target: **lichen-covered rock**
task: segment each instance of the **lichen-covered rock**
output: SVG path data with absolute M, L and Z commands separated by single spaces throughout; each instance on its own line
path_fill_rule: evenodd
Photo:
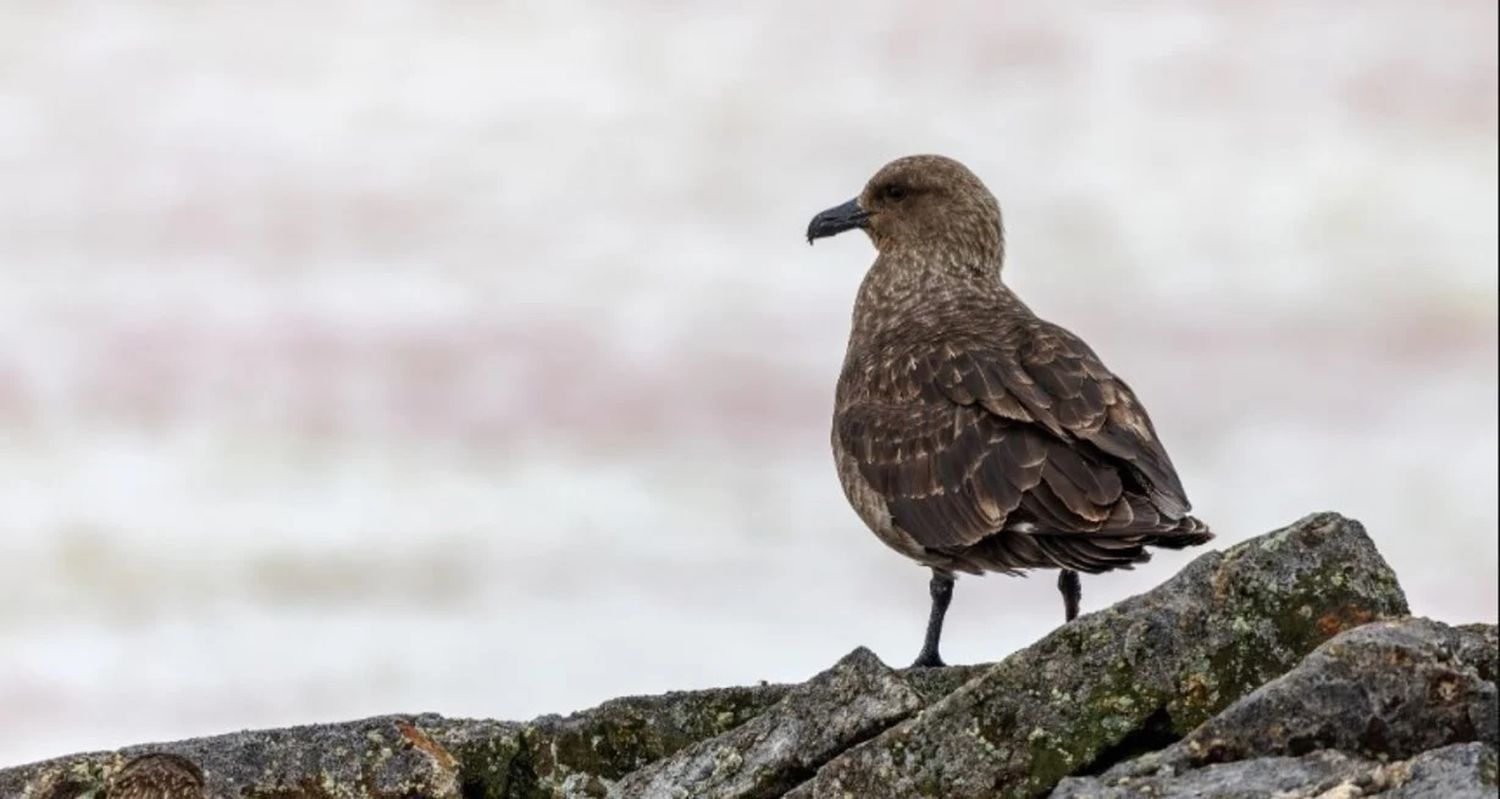
M 1378 796 L 1384 799 L 1493 799 L 1496 795 L 1496 749 L 1478 742 L 1437 748 L 1403 761 L 1384 763 L 1323 749 L 1300 757 L 1274 756 L 1213 765 L 1179 774 L 1169 769 L 1160 774 L 1131 777 L 1074 777 L 1063 780 L 1051 794 L 1052 799 L 1261 799 L 1265 797 L 1337 799 Z
M 764 684 L 757 686 L 674 692 L 658 696 L 613 699 L 595 708 L 564 717 L 546 715 L 527 724 L 522 731 L 522 750 L 507 765 L 520 780 L 534 786 L 535 796 L 547 797 L 602 796 L 610 784 L 627 774 L 669 756 L 687 746 L 734 729 L 782 700 L 794 685 Z M 943 697 L 983 670 L 984 666 L 956 666 L 938 669 L 919 669 L 900 672 L 908 685 L 921 695 L 924 706 Z
M 172 785 L 182 799 L 195 798 L 188 787 L 195 772 L 202 781 L 199 797 L 247 799 L 299 799 L 399 797 L 486 799 L 567 799 L 602 796 L 617 779 L 694 743 L 734 729 L 780 701 L 794 686 L 768 685 L 676 692 L 658 696 L 620 698 L 569 716 L 545 716 L 528 723 L 449 719 L 432 714 L 380 717 L 344 723 L 236 733 L 195 740 L 76 755 L 0 771 L 0 799 L 119 799 L 153 786 Z M 902 677 L 926 704 L 951 690 L 981 667 L 955 667 L 909 672 Z
M 608 701 L 596 708 L 565 717 L 545 716 L 525 725 L 523 749 L 510 767 L 533 786 L 535 797 L 602 796 L 610 783 L 628 773 L 666 757 L 691 744 L 736 728 L 782 699 L 792 687 L 785 685 L 763 685 L 665 694 L 651 697 L 630 697 Z
M 1499 793 L 1500 780 L 1497 776 L 1497 752 L 1494 746 L 1478 743 L 1467 743 L 1434 749 L 1400 763 L 1393 764 L 1381 770 L 1387 786 L 1380 795 L 1385 799 L 1492 799 Z
M 1373 620 L 1404 615 L 1408 608 L 1395 577 L 1358 523 L 1327 512 L 1310 516 L 1287 528 L 1201 557 L 1161 587 L 1066 625 L 1033 646 L 1015 654 L 918 715 L 827 763 L 811 780 L 787 795 L 804 799 L 915 797 L 1029 797 L 1043 795 L 1065 776 L 1097 768 L 1169 743 L 1266 681 L 1287 671 L 1307 652 L 1339 632 Z
M 1165 767 L 1178 771 L 1207 764 L 1274 755 L 1300 755 L 1317 749 L 1333 749 L 1361 756 L 1397 759 L 1449 744 L 1477 741 L 1500 746 L 1500 711 L 1496 691 L 1497 641 L 1495 625 L 1455 628 L 1426 619 L 1410 618 L 1367 625 L 1340 635 L 1319 647 L 1290 672 L 1255 690 L 1169 748 L 1113 767 L 1107 776 L 1151 774 Z
M 768 685 L 620 699 L 568 717 L 547 716 L 526 723 L 449 719 L 430 714 L 251 732 L 68 757 L 0 771 L 0 799 L 577 799 L 591 797 L 931 797 L 1042 796 L 1057 785 L 1058 796 L 1219 796 L 1310 795 L 1465 796 L 1494 782 L 1496 635 L 1494 625 L 1453 628 L 1421 620 L 1367 625 L 1407 613 L 1400 588 L 1357 522 L 1323 513 L 1220 553 L 1208 553 L 1154 591 L 1077 620 L 997 665 L 894 672 L 860 649 L 829 671 L 800 686 Z
M 869 650 L 860 647 L 827 671 L 788 692 L 774 707 L 727 733 L 693 745 L 664 760 L 627 776 L 611 794 L 620 797 L 666 797 L 686 799 L 768 799 L 782 795 L 832 756 L 886 728 L 922 707 L 924 699 L 904 679 L 880 662 Z
M 354 722 L 237 733 L 166 744 L 132 747 L 115 752 L 78 755 L 0 772 L 0 796 L 55 799 L 108 796 L 237 797 L 244 799 L 342 799 L 346 797 L 397 799 L 418 796 L 428 799 L 459 799 L 465 775 L 458 754 L 482 739 L 492 751 L 517 750 L 518 724 L 448 720 L 429 715 L 380 717 Z M 161 794 L 156 786 L 175 785 L 179 793 Z M 196 782 L 196 795 L 188 790 Z

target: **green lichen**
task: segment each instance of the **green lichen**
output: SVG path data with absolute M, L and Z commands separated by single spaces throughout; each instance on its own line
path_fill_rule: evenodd
M 778 685 L 753 688 L 733 688 L 699 692 L 682 692 L 654 698 L 618 700 L 574 717 L 544 720 L 529 727 L 527 749 L 539 778 L 546 784 L 557 785 L 572 774 L 587 774 L 613 781 L 647 764 L 668 756 L 689 745 L 723 733 L 748 721 L 782 696 L 785 689 Z
M 1276 571 L 1237 566 L 1244 558 L 1262 558 L 1295 539 L 1298 545 L 1314 552 L 1328 529 L 1326 520 L 1321 524 L 1294 527 L 1232 549 L 1225 556 L 1214 579 L 1223 609 L 1235 609 L 1227 624 L 1229 633 L 1200 666 L 1184 671 L 1180 696 L 1171 705 L 1174 727 L 1185 732 L 1216 714 L 1238 697 L 1291 668 L 1309 652 L 1338 633 L 1374 620 L 1398 617 L 1410 613 L 1394 573 L 1382 562 L 1354 573 L 1355 566 L 1329 553 L 1309 561 L 1309 569 L 1296 573 L 1290 586 L 1258 581 L 1263 575 L 1276 575 Z M 1234 578 L 1227 577 L 1230 566 L 1235 563 Z
M 518 767 L 517 762 L 523 750 L 523 739 L 517 735 L 492 737 L 463 743 L 451 747 L 449 751 L 459 763 L 459 779 L 463 796 L 467 799 L 512 799 L 527 781 L 524 767 Z M 528 781 L 534 785 L 534 778 Z

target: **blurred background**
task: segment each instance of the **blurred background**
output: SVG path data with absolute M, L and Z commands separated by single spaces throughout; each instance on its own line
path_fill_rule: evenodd
M 1453 622 L 1496 621 L 1497 67 L 1494 2 L 905 3 L 894 0 L 763 4 L 361 2 L 221 4 L 16 2 L 0 4 L 0 766 L 88 748 L 401 711 L 512 718 L 579 709 L 615 695 L 808 677 L 860 643 L 900 666 L 915 655 L 927 611 L 926 573 L 880 545 L 847 507 L 832 470 L 827 427 L 854 291 L 874 253 L 859 235 L 806 246 L 807 219 L 853 195 L 885 160 L 938 151 L 966 161 L 1001 198 L 1011 239 L 1006 279 L 1041 313 L 1081 333 L 1144 398 L 1197 506 L 1225 546 L 1327 508 L 1362 519 L 1404 582 L 1415 612 Z M 951 662 L 994 661 L 1062 621 L 1051 574 L 961 580 L 944 647 Z M 1085 580 L 1086 611 L 1157 584 L 1198 553 L 1162 553 L 1145 569 Z

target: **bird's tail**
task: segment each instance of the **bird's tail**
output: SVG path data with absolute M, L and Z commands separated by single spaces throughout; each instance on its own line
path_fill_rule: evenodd
M 1170 549 L 1179 549 L 1204 544 L 1215 537 L 1205 523 L 1193 516 L 1186 516 L 1179 520 L 1168 530 L 1152 533 L 1147 541 L 1148 545 Z
M 1207 525 L 1194 517 L 1186 516 L 1179 520 L 1157 525 L 1147 530 L 1115 530 L 1097 533 L 1073 533 L 1031 536 L 1037 547 L 1051 566 L 1093 574 L 1116 569 L 1127 569 L 1150 560 L 1149 547 L 1180 549 L 1205 543 L 1214 537 Z
M 1149 547 L 1180 549 L 1204 543 L 1214 538 L 1207 525 L 1190 515 L 1174 520 L 1155 518 L 1147 522 L 1143 514 L 1136 517 L 1141 526 L 1086 532 L 1018 532 L 990 536 L 977 545 L 955 553 L 955 568 L 971 572 L 991 571 L 1014 574 L 1030 568 L 1058 568 L 1093 574 L 1119 569 L 1127 569 L 1150 560 Z

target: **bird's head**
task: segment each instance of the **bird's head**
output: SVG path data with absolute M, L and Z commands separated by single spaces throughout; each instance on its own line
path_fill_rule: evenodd
M 998 261 L 1003 255 L 1003 230 L 998 202 L 978 177 L 964 165 L 952 159 L 935 155 L 914 155 L 892 161 L 873 175 L 857 198 L 814 216 L 806 232 L 809 242 L 855 228 L 864 229 L 881 253 L 910 249 L 948 248 L 983 262 Z

